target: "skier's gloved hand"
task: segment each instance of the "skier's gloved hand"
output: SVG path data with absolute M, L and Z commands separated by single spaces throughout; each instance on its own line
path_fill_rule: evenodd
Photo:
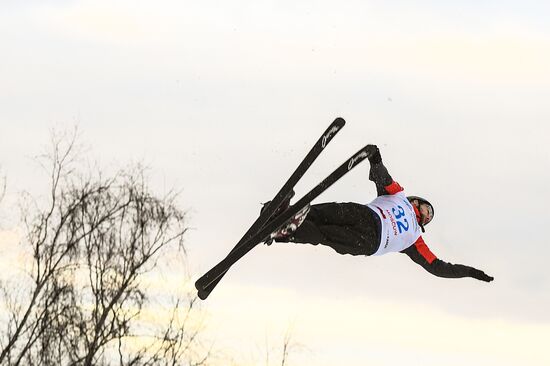
M 367 145 L 366 150 L 366 151 L 369 155 L 368 159 L 371 164 L 378 164 L 382 162 L 382 160 L 379 149 L 376 145 Z
M 490 282 L 494 280 L 494 278 L 486 274 L 483 271 L 473 268 L 471 269 L 470 270 L 470 277 L 486 282 Z

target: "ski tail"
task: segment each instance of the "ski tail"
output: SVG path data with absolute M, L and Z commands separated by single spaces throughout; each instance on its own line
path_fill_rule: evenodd
M 324 132 L 286 182 L 256 220 L 231 251 L 231 253 L 248 241 L 256 233 L 267 223 L 277 209 L 283 202 L 290 192 L 333 138 L 345 125 L 345 120 L 339 117 L 334 120 Z M 213 279 L 210 276 L 208 272 L 196 281 L 195 286 L 197 288 L 199 298 L 205 300 L 221 279 L 226 272 Z
M 277 230 L 296 214 L 317 197 L 355 167 L 370 156 L 367 146 L 365 146 L 334 171 L 326 178 L 303 197 L 283 213 L 267 224 L 233 251 L 224 259 L 203 276 L 207 278 L 210 282 L 205 282 L 205 288 L 225 274 L 237 261 L 245 255 L 259 243 L 267 239 L 271 233 Z M 202 292 L 208 296 L 209 292 Z

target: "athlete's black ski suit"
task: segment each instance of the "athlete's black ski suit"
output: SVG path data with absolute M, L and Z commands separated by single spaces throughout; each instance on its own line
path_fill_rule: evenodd
M 363 255 L 369 256 L 376 253 L 380 244 L 381 226 L 380 219 L 377 214 L 366 205 L 355 203 L 337 203 L 333 202 L 313 205 L 305 220 L 290 237 L 276 239 L 276 241 L 283 242 L 306 243 L 315 245 L 320 244 L 331 247 L 340 254 Z M 492 281 L 493 277 L 487 275 L 482 271 L 469 266 L 449 263 L 439 259 L 434 255 L 420 236 L 415 242 L 400 252 L 406 254 L 415 262 L 432 274 L 439 277 L 454 278 L 469 277 L 488 282 Z M 375 146 L 376 152 L 369 159 L 371 166 L 369 177 L 376 185 L 378 196 L 394 194 L 403 190 L 399 184 L 393 180 L 387 169 L 383 164 L 378 150 Z M 420 221 L 420 215 L 415 206 L 417 218 Z

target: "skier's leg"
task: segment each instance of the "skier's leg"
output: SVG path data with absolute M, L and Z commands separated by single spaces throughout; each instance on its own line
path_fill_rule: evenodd
M 291 240 L 296 243 L 307 243 L 315 245 L 321 244 L 330 247 L 340 254 L 363 255 L 371 254 L 368 251 L 366 238 L 359 232 L 350 227 L 333 225 L 327 225 L 317 226 L 310 222 L 306 221 L 294 234 Z
M 378 248 L 380 240 L 379 233 L 380 228 L 376 221 L 375 214 L 366 206 L 355 204 L 323 204 L 313 206 L 308 216 L 301 226 L 289 237 L 277 239 L 277 241 L 284 242 L 306 243 L 315 245 L 320 244 L 329 246 L 341 254 L 364 255 L 372 255 Z M 339 224 L 329 223 L 330 219 Z
M 312 221 L 318 225 L 331 225 L 356 226 L 360 221 L 362 215 L 365 215 L 367 207 L 356 203 L 340 203 L 330 202 L 332 203 L 327 203 L 312 205 L 309 213 L 307 219 Z
M 306 220 L 289 240 L 296 243 L 307 243 L 315 245 L 319 244 L 331 247 L 337 252 L 341 254 L 362 255 L 372 255 L 377 249 L 379 244 L 377 231 L 372 227 L 368 227 L 361 231 L 353 227 L 340 226 L 334 225 L 327 225 L 317 226 Z

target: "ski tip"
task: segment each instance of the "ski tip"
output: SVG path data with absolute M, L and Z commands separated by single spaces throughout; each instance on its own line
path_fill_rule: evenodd
M 201 281 L 202 277 L 196 281 L 194 285 L 195 285 L 195 288 L 199 291 L 203 290 L 204 286 L 203 281 Z
M 337 124 L 341 126 L 345 125 L 346 121 L 341 117 L 337 117 L 334 121 L 334 122 L 332 123 Z
M 209 293 L 201 290 L 198 290 L 197 295 L 200 300 L 206 300 L 207 296 L 208 298 Z

